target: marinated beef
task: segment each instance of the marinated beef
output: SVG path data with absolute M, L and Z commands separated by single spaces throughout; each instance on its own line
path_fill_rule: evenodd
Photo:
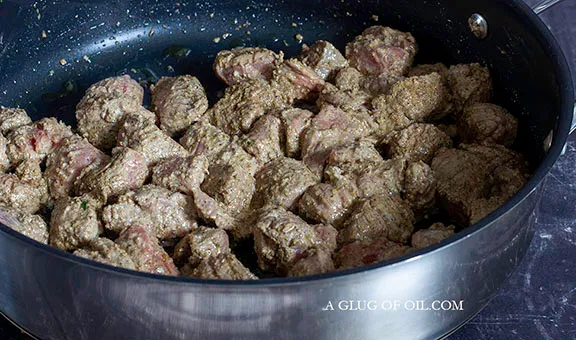
M 0 205 L 14 208 L 28 214 L 33 214 L 39 211 L 41 207 L 48 205 L 49 201 L 48 188 L 46 182 L 42 176 L 39 163 L 35 160 L 29 160 L 20 164 L 14 173 L 0 174 Z
M 492 94 L 492 81 L 489 70 L 476 62 L 471 64 L 461 64 L 449 66 L 448 74 L 448 81 L 452 94 L 452 100 L 454 104 L 454 109 L 457 114 L 465 108 L 475 103 L 484 103 L 489 102 Z
M 271 82 L 274 87 L 283 94 L 289 103 L 300 100 L 309 101 L 315 101 L 317 98 L 324 85 L 324 80 L 311 68 L 295 58 L 286 60 L 274 70 L 273 77 Z
M 253 198 L 252 203 L 252 208 L 258 208 L 266 206 L 276 206 L 283 207 L 290 210 L 295 210 L 298 206 L 298 202 L 303 193 L 311 186 L 318 182 L 318 178 L 301 162 L 291 158 L 281 157 L 270 162 L 259 171 L 255 177 L 256 182 L 255 187 L 256 191 Z
M 230 253 L 223 253 L 216 256 L 211 256 L 206 258 L 195 268 L 189 272 L 187 276 L 198 278 L 207 279 L 241 280 L 254 280 L 258 278 L 245 267 L 236 257 L 236 256 Z
M 62 250 L 69 251 L 88 245 L 89 242 L 99 237 L 103 230 L 99 215 L 103 203 L 88 195 L 83 196 L 70 198 L 65 197 L 57 201 L 51 215 L 50 228 L 50 244 Z
M 410 206 L 417 217 L 423 216 L 435 207 L 436 199 L 435 200 L 437 185 L 433 171 L 427 164 L 421 161 L 409 163 L 406 168 L 404 173 L 403 192 L 403 198 Z
M 63 139 L 73 135 L 71 128 L 54 118 L 44 118 L 30 125 L 25 125 L 15 129 L 7 136 L 8 140 L 7 151 L 8 156 L 12 164 L 16 165 L 26 160 L 35 160 L 41 163 L 46 157 L 50 153 L 58 146 Z
M 326 83 L 321 92 L 315 104 L 320 108 L 327 105 L 337 107 L 347 112 L 363 112 L 367 114 L 371 98 L 367 93 L 360 90 L 355 91 L 347 90 L 342 90 L 335 86 L 329 83 Z
M 250 154 L 255 157 L 261 167 L 262 166 L 271 160 L 279 157 L 284 156 L 285 145 L 284 136 L 282 132 L 282 121 L 277 117 L 268 113 L 258 119 L 247 134 L 241 137 L 240 142 L 244 149 Z
M 336 47 L 329 42 L 323 40 L 319 40 L 310 46 L 304 46 L 298 57 L 298 59 L 311 68 L 324 80 L 329 80 L 333 79 L 337 72 L 341 69 L 348 66 L 348 62 Z
M 27 213 L 17 209 L 8 206 L 0 205 L 0 222 L 4 225 L 40 243 L 47 244 L 49 237 L 49 229 L 47 224 L 41 216 Z
M 4 135 L 0 133 L 0 173 L 3 172 L 7 171 L 10 167 L 10 161 L 7 154 L 7 147 L 8 141 L 4 136 Z
M 165 159 L 158 162 L 152 169 L 152 184 L 166 188 L 172 191 L 178 191 L 191 196 L 192 192 L 200 186 L 208 174 L 208 160 L 204 155 L 199 156 L 177 157 Z
M 7 135 L 14 130 L 22 126 L 29 125 L 33 122 L 28 115 L 25 110 L 18 108 L 11 108 L 0 106 L 0 134 Z
M 338 250 L 334 256 L 334 261 L 337 269 L 346 269 L 355 268 L 395 258 L 406 254 L 411 251 L 410 247 L 390 241 L 386 238 L 382 238 L 371 241 L 357 241 L 347 245 Z
M 76 116 L 78 123 L 78 132 L 84 137 L 93 145 L 100 149 L 108 150 L 116 145 L 116 138 L 121 124 L 126 114 L 131 113 L 143 112 L 142 104 L 144 92 L 142 87 L 127 75 L 123 76 L 107 78 L 96 83 L 89 87 L 81 101 L 78 104 L 76 108 Z M 155 117 L 151 112 L 147 116 L 154 121 Z
M 228 85 L 231 86 L 244 81 L 252 79 L 256 79 L 271 80 L 273 70 L 281 64 L 283 60 L 283 52 L 277 54 L 270 50 L 263 48 L 256 48 L 246 47 L 244 48 L 237 48 L 230 50 L 222 50 L 218 52 L 214 61 L 213 68 L 217 76 Z
M 413 231 L 415 219 L 412 211 L 407 203 L 396 197 L 385 194 L 380 194 L 357 202 L 351 211 L 350 215 L 344 224 L 338 237 L 342 244 L 346 244 L 355 241 L 360 241 L 373 240 L 381 238 L 386 238 L 392 241 L 405 244 L 407 243 Z
M 205 91 L 199 80 L 195 77 L 188 75 L 183 75 L 176 77 L 162 77 L 156 84 L 150 87 L 152 98 L 151 105 L 159 120 L 161 130 L 171 137 L 179 135 L 185 132 L 192 123 L 199 120 L 208 108 L 208 102 Z
M 304 257 L 296 262 L 290 269 L 286 275 L 292 277 L 312 275 L 333 272 L 335 269 L 334 263 L 332 259 L 331 253 L 321 249 L 313 248 L 312 250 L 308 251 Z
M 427 229 L 422 229 L 417 231 L 412 235 L 411 240 L 412 247 L 415 249 L 421 249 L 437 243 L 453 235 L 455 227 L 452 225 L 446 226 L 442 223 L 434 223 Z
M 285 145 L 285 149 L 284 152 L 287 157 L 298 158 L 301 152 L 300 147 L 302 137 L 305 130 L 309 126 L 314 115 L 311 111 L 298 108 L 291 108 L 284 110 L 278 111 L 274 114 L 280 119 L 281 125 L 281 130 L 280 141 L 284 141 Z
M 132 226 L 137 225 L 145 227 L 155 235 L 159 240 L 170 240 L 183 237 L 193 229 L 197 227 L 193 198 L 180 193 L 172 192 L 167 189 L 151 185 L 147 185 L 138 190 L 126 193 L 118 198 L 117 203 L 106 206 L 103 210 L 102 217 L 103 222 L 106 229 L 119 233 Z
M 229 230 L 241 237 L 245 237 L 249 232 L 244 232 L 239 229 L 243 226 L 241 222 L 242 216 L 241 214 L 232 212 L 225 204 L 219 201 L 200 190 L 194 190 L 193 195 L 196 214 L 207 223 L 214 226 L 225 230 Z
M 145 227 L 136 224 L 121 232 L 115 243 L 127 253 L 134 263 L 136 270 L 150 273 L 176 276 L 180 273 L 174 264 L 172 259 L 160 245 L 158 239 Z
M 73 195 L 75 183 L 82 180 L 81 174 L 86 167 L 96 168 L 101 167 L 109 162 L 110 157 L 90 144 L 87 140 L 77 135 L 73 135 L 62 140 L 61 144 L 51 153 L 47 157 L 45 176 L 48 186 L 51 198 L 55 200 Z
M 215 256 L 221 254 L 230 252 L 228 236 L 226 232 L 222 229 L 210 228 L 201 226 L 193 230 L 181 239 L 175 246 L 173 256 L 174 260 L 180 263 L 184 263 L 194 267 L 198 266 L 202 260 L 208 257 Z
M 88 245 L 73 252 L 74 255 L 113 266 L 120 267 L 127 269 L 136 270 L 136 266 L 135 264 L 127 252 L 111 240 L 106 238 L 96 238 L 89 242 Z
M 163 159 L 174 157 L 184 157 L 189 155 L 186 149 L 159 129 L 156 125 L 141 115 L 127 115 L 121 126 L 117 139 L 118 146 L 129 148 L 141 153 L 145 156 L 149 165 L 152 166 Z
M 399 76 L 405 74 L 412 63 L 418 48 L 414 37 L 409 33 L 405 33 L 388 27 L 378 26 L 373 26 L 366 29 L 351 42 L 346 45 L 346 56 L 351 66 L 365 74 L 374 75 Z
M 299 214 L 306 219 L 319 223 L 335 225 L 339 225 L 342 219 L 346 216 L 348 209 L 352 204 L 356 198 L 356 193 L 343 186 L 338 187 L 327 183 L 319 183 L 309 187 L 300 198 L 298 210 Z
M 436 63 L 434 64 L 423 64 L 417 65 L 411 68 L 408 73 L 408 77 L 419 76 L 427 75 L 433 73 L 439 73 L 447 82 L 448 72 L 448 68 L 444 64 L 440 63 Z
M 201 187 L 202 191 L 227 207 L 227 212 L 236 215 L 248 208 L 255 189 L 255 180 L 251 173 L 241 164 L 222 162 L 210 166 L 209 170 L 209 174 Z
M 500 144 L 509 147 L 513 144 L 516 137 L 518 123 L 517 119 L 506 110 L 498 105 L 487 103 L 475 103 L 465 108 L 457 123 L 458 133 L 462 142 L 467 143 L 490 144 Z
M 389 148 L 388 152 L 389 158 L 400 157 L 412 162 L 421 161 L 429 163 L 439 149 L 444 147 L 448 148 L 452 146 L 452 141 L 449 136 L 432 124 L 419 123 L 415 123 L 402 130 L 398 131 L 391 136 L 387 142 Z
M 194 123 L 180 140 L 180 144 L 193 155 L 204 155 L 210 161 L 217 159 L 217 157 L 231 142 L 230 136 L 208 122 L 200 121 L 201 122 Z
M 128 191 L 136 189 L 142 186 L 148 176 L 147 160 L 143 154 L 130 148 L 119 147 L 112 150 L 112 157 L 109 163 L 102 167 L 87 167 L 85 173 L 81 174 L 82 180 L 78 182 L 77 190 L 77 194 L 81 194 L 90 193 L 104 202 Z
M 314 248 L 319 248 L 331 254 L 336 246 L 336 236 L 337 232 L 332 226 L 314 226 L 310 225 L 296 215 L 280 207 L 265 209 L 260 215 L 254 227 L 254 238 L 255 250 L 258 257 L 258 262 L 261 269 L 274 271 L 284 276 L 296 262 L 305 256 L 306 253 Z

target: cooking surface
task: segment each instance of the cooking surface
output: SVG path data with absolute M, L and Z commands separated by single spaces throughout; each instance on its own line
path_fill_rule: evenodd
M 530 249 L 522 263 L 487 308 L 449 339 L 492 338 L 515 338 L 522 339 L 543 338 L 547 339 L 570 338 L 576 336 L 576 273 L 570 266 L 572 261 L 570 257 L 576 244 L 576 212 L 573 207 L 573 203 L 576 198 L 574 187 L 576 180 L 576 169 L 572 166 L 576 160 L 576 137 L 572 137 L 568 145 L 566 155 L 560 158 L 551 173 L 548 175 L 541 206 L 537 212 L 536 233 Z M 551 28 L 575 70 L 573 76 L 576 81 L 576 25 L 570 25 L 576 12 L 576 1 L 565 1 L 542 16 Z M 0 322 L 0 338 L 10 340 L 29 339 L 3 319 Z M 531 5 L 539 0 L 525 0 Z M 5 42 L 0 39 L 0 52 Z M 8 37 L 7 31 L 1 36 Z

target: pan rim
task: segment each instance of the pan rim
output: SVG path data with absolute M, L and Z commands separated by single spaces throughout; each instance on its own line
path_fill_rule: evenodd
M 322 282 L 329 280 L 344 280 L 353 276 L 399 266 L 405 263 L 416 260 L 425 256 L 430 256 L 452 245 L 460 242 L 482 231 L 525 200 L 528 196 L 534 192 L 551 169 L 562 152 L 568 137 L 573 115 L 574 103 L 574 93 L 571 73 L 566 59 L 555 38 L 541 19 L 521 0 L 499 2 L 503 6 L 507 6 L 524 17 L 538 34 L 535 38 L 544 46 L 558 76 L 558 84 L 562 95 L 555 136 L 551 146 L 541 163 L 526 184 L 509 200 L 493 212 L 475 224 L 436 244 L 393 259 L 357 268 L 343 270 L 330 273 L 299 277 L 269 278 L 265 279 L 240 281 L 236 280 L 216 280 L 169 276 L 142 272 L 112 266 L 79 257 L 51 246 L 40 243 L 25 236 L 0 223 L 0 232 L 21 242 L 25 246 L 31 246 L 49 256 L 53 256 L 72 264 L 90 267 L 95 270 L 122 276 L 128 276 L 133 279 L 151 280 L 159 282 L 191 286 L 222 288 L 222 287 L 233 288 L 247 287 L 252 288 L 274 288 Z

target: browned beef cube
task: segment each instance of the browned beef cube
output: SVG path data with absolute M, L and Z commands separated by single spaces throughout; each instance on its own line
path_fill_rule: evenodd
M 424 248 L 437 243 L 453 235 L 455 227 L 452 225 L 446 226 L 442 223 L 434 223 L 427 229 L 422 229 L 417 231 L 412 235 L 411 240 L 412 247 L 415 249 L 419 249 Z
M 312 275 L 333 272 L 335 268 L 331 253 L 321 249 L 314 248 L 306 253 L 305 257 L 296 262 L 291 268 L 286 275 L 293 277 Z
M 334 256 L 336 267 L 339 269 L 346 269 L 359 267 L 395 258 L 406 254 L 412 250 L 409 247 L 401 244 L 390 241 L 385 238 L 369 241 L 357 241 L 347 245 L 338 250 Z
M 340 69 L 348 66 L 348 62 L 336 47 L 329 42 L 323 40 L 319 40 L 310 46 L 305 46 L 298 57 L 304 64 L 310 67 L 324 80 L 329 80 L 333 78 Z
M 229 86 L 251 79 L 256 79 L 271 80 L 273 70 L 281 64 L 283 60 L 283 52 L 277 54 L 270 50 L 263 48 L 255 48 L 247 47 L 245 48 L 238 48 L 230 50 L 220 50 L 216 56 L 213 66 L 216 75 Z
M 406 128 L 396 132 L 389 138 L 387 143 L 389 148 L 388 153 L 391 158 L 400 157 L 412 162 L 421 161 L 429 163 L 440 148 L 452 146 L 452 141 L 449 136 L 432 124 L 419 123 L 415 123 Z
M 515 139 L 518 125 L 518 120 L 506 110 L 498 105 L 486 103 L 475 103 L 465 108 L 457 123 L 458 133 L 463 143 L 494 144 L 500 144 L 509 147 L 513 144 Z
M 283 93 L 289 103 L 299 100 L 311 101 L 315 101 L 317 98 L 324 85 L 324 80 L 312 69 L 298 60 L 293 58 L 294 59 L 285 60 L 273 73 L 272 83 L 275 88 Z
M 489 70 L 477 63 L 471 64 L 460 64 L 450 66 L 448 73 L 448 81 L 453 97 L 454 109 L 456 113 L 461 112 L 464 108 L 476 103 L 482 103 L 489 102 L 492 94 L 492 81 Z

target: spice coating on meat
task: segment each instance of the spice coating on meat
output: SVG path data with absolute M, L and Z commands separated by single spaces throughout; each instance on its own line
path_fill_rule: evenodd
M 120 267 L 127 269 L 136 270 L 136 266 L 127 252 L 118 245 L 109 239 L 105 238 L 97 238 L 93 240 L 86 246 L 73 252 L 74 255 L 113 266 Z
M 0 205 L 8 206 L 22 211 L 26 213 L 33 214 L 37 212 L 43 206 L 49 204 L 49 198 L 47 185 L 45 180 L 41 175 L 40 165 L 34 160 L 22 162 L 17 168 L 15 173 L 0 174 Z
M 427 229 L 422 229 L 417 231 L 412 235 L 411 240 L 412 247 L 415 249 L 421 249 L 437 243 L 453 235 L 455 227 L 452 225 L 446 226 L 442 223 L 435 223 Z
M 338 250 L 334 256 L 334 259 L 337 269 L 346 269 L 355 268 L 395 258 L 406 254 L 411 251 L 410 247 L 397 243 L 388 240 L 384 238 L 371 241 L 358 241 L 347 245 Z
M 4 136 L 4 135 L 0 133 L 0 173 L 4 172 L 10 168 L 10 162 L 9 158 L 7 154 L 7 147 L 8 141 Z
M 390 138 L 387 144 L 389 148 L 388 152 L 389 158 L 400 157 L 413 162 L 418 161 L 422 161 L 426 163 L 430 162 L 438 150 L 444 147 L 448 148 L 452 146 L 452 141 L 449 136 L 432 124 L 419 123 L 415 123 L 406 128 L 394 133 Z
M 32 121 L 28 115 L 25 110 L 18 108 L 11 108 L 0 106 L 0 134 L 7 135 L 14 130 L 22 126 L 31 124 Z
M 236 84 L 226 89 L 224 96 L 207 111 L 205 116 L 209 123 L 217 127 L 227 134 L 234 135 L 249 131 L 254 122 L 260 117 L 274 109 L 281 109 L 285 107 L 288 99 L 285 94 L 265 81 L 257 79 L 258 80 L 250 80 Z
M 399 81 L 392 86 L 389 93 L 378 96 L 371 102 L 374 109 L 373 114 L 376 121 L 379 125 L 379 133 L 383 136 L 394 130 L 398 130 L 407 127 L 413 122 L 421 122 L 431 118 L 437 119 L 442 117 L 446 114 L 450 96 L 449 90 L 444 83 L 441 76 L 437 73 L 432 73 L 428 75 L 410 77 Z
M 63 139 L 73 134 L 70 128 L 66 125 L 53 118 L 44 118 L 32 124 L 19 127 L 10 133 L 7 137 L 9 141 L 7 147 L 7 154 L 12 164 L 16 165 L 25 160 L 35 160 L 42 162 L 46 157 L 50 153 L 58 146 Z
M 193 122 L 199 120 L 208 108 L 208 102 L 205 91 L 199 80 L 195 77 L 188 75 L 183 75 L 176 77 L 163 77 L 154 85 L 150 87 L 152 98 L 151 106 L 159 120 L 161 130 L 171 137 L 181 134 L 186 131 Z
M 332 259 L 331 253 L 325 251 L 320 249 L 312 249 L 311 251 L 307 252 L 306 256 L 295 263 L 288 272 L 287 275 L 293 277 L 312 275 L 333 272 L 335 269 L 334 263 Z
M 102 203 L 87 195 L 81 197 L 64 198 L 56 202 L 54 209 L 51 216 L 50 227 L 50 244 L 62 250 L 71 251 L 86 245 L 92 240 L 97 238 L 103 231 L 102 225 L 99 219 L 98 214 Z
M 105 202 L 112 198 L 134 189 L 141 187 L 144 183 L 148 175 L 147 161 L 144 155 L 132 149 L 119 147 L 114 149 L 111 161 L 103 167 L 89 168 L 77 187 L 77 194 L 91 193 Z
M 500 144 L 509 147 L 513 144 L 516 137 L 518 123 L 517 119 L 506 110 L 498 105 L 486 103 L 475 103 L 465 108 L 457 123 L 458 133 L 463 143 L 494 144 Z
M 453 96 L 454 108 L 456 113 L 469 106 L 475 103 L 485 103 L 490 100 L 492 93 L 492 81 L 489 70 L 477 63 L 471 64 L 460 64 L 450 66 L 448 73 L 448 82 Z
M 381 194 L 362 200 L 355 204 L 339 235 L 343 244 L 349 243 L 357 240 L 361 241 L 378 239 L 383 237 L 395 242 L 402 243 L 407 243 L 414 228 L 413 224 L 415 219 L 413 213 L 408 205 L 399 198 L 385 194 Z
M 186 275 L 192 277 L 206 279 L 244 280 L 255 280 L 259 278 L 249 271 L 236 257 L 236 256 L 230 253 L 223 253 L 216 256 L 211 256 L 204 259 L 199 265 Z
M 115 243 L 123 249 L 130 257 L 134 263 L 137 270 L 157 274 L 170 275 L 175 276 L 179 275 L 179 271 L 174 264 L 172 259 L 160 245 L 158 239 L 146 228 L 138 225 L 134 225 L 121 232 Z
M 282 157 L 274 160 L 269 163 L 258 172 L 255 177 L 256 181 L 255 185 L 256 191 L 253 198 L 252 207 L 257 208 L 265 206 L 279 206 L 291 210 L 296 209 L 300 198 L 307 188 L 317 183 L 319 179 L 301 162 L 290 158 Z
M 423 216 L 427 212 L 435 206 L 436 200 L 435 198 L 437 185 L 432 169 L 425 163 L 421 161 L 409 163 L 405 169 L 403 187 L 403 198 L 410 206 L 417 217 Z
M 26 213 L 20 210 L 8 206 L 0 205 L 0 222 L 4 225 L 36 241 L 44 244 L 48 244 L 49 234 L 49 229 L 47 224 L 41 216 Z
M 45 177 L 47 181 L 50 194 L 53 200 L 57 200 L 69 196 L 73 193 L 75 183 L 79 178 L 83 170 L 89 166 L 94 167 L 102 166 L 109 162 L 110 157 L 90 144 L 87 140 L 77 135 L 63 139 L 60 145 L 53 152 L 48 155 L 46 164 Z
M 329 42 L 323 40 L 319 40 L 310 46 L 304 46 L 298 57 L 298 59 L 311 68 L 324 80 L 331 80 L 339 70 L 348 66 L 348 62 L 336 47 Z
M 274 113 L 281 120 L 281 132 L 282 134 L 280 140 L 284 140 L 285 144 L 285 149 L 284 151 L 287 157 L 296 158 L 300 156 L 301 149 L 300 151 L 301 138 L 305 130 L 309 126 L 314 115 L 311 111 L 298 108 L 291 108 Z
M 365 74 L 376 75 L 384 74 L 391 76 L 399 76 L 405 74 L 410 66 L 418 49 L 414 37 L 409 33 L 405 33 L 388 27 L 378 26 L 373 26 L 366 29 L 351 42 L 346 45 L 346 56 L 351 66 Z
M 274 70 L 271 82 L 274 87 L 283 93 L 286 97 L 289 103 L 299 100 L 310 101 L 316 100 L 324 85 L 324 81 L 314 70 L 295 58 L 292 58 L 284 61 L 279 67 Z
M 244 149 L 250 154 L 255 157 L 259 165 L 261 166 L 274 159 L 279 157 L 284 156 L 285 144 L 284 140 L 285 136 L 281 132 L 282 122 L 278 117 L 268 114 L 259 118 L 254 124 L 248 133 L 241 138 L 240 142 Z
M 299 260 L 304 257 L 306 252 L 314 248 L 321 248 L 330 253 L 335 249 L 336 243 L 336 230 L 330 226 L 312 226 L 308 224 L 298 216 L 282 208 L 270 208 L 263 211 L 259 217 L 254 227 L 254 243 L 259 265 L 261 269 L 274 271 L 280 274 L 284 274 Z
M 117 203 L 106 206 L 103 210 L 102 217 L 106 229 L 116 232 L 121 232 L 133 225 L 138 225 L 146 227 L 155 234 L 158 239 L 162 240 L 183 237 L 191 230 L 197 227 L 194 205 L 192 197 L 152 185 L 146 185 L 137 191 L 129 192 L 119 197 Z
M 144 92 L 142 87 L 134 80 L 127 75 L 122 76 L 107 78 L 90 86 L 76 108 L 76 116 L 78 123 L 78 132 L 92 144 L 98 148 L 106 150 L 112 148 L 116 143 L 116 137 L 122 121 L 127 113 L 132 113 L 141 111 Z
M 200 121 L 201 122 L 194 123 L 180 140 L 180 144 L 193 155 L 205 155 L 210 161 L 216 158 L 231 142 L 230 136 L 208 122 Z
M 186 194 L 191 195 L 194 190 L 200 187 L 205 178 L 208 174 L 208 160 L 204 155 L 199 156 L 177 157 L 161 160 L 152 168 L 152 184 L 166 188 L 172 191 L 178 191 Z
M 334 225 L 338 225 L 343 217 L 345 217 L 348 209 L 352 204 L 356 197 L 355 192 L 351 191 L 345 187 L 339 187 L 326 183 L 318 183 L 308 188 L 301 197 L 298 210 L 300 215 L 305 218 L 314 222 Z
M 213 64 L 213 68 L 217 76 L 229 86 L 251 79 L 259 79 L 270 80 L 274 69 L 283 62 L 283 52 L 277 54 L 270 50 L 263 48 L 254 48 L 248 47 L 246 48 L 238 48 L 230 50 L 222 50 L 218 52 Z
M 155 124 L 141 115 L 128 115 L 125 119 L 121 126 L 118 136 L 118 146 L 130 148 L 143 154 L 146 158 L 149 165 L 153 166 L 160 160 L 173 157 L 183 157 L 188 155 L 186 149 L 160 130 Z
M 199 226 L 184 237 L 175 245 L 173 257 L 175 261 L 182 263 L 186 263 L 194 267 L 199 265 L 202 260 L 208 257 L 230 252 L 228 235 L 224 230 Z

